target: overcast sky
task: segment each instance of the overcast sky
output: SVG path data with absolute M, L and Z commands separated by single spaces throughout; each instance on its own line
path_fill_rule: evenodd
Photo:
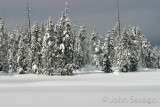
M 142 32 L 142 33 L 146 35 L 149 41 L 151 41 L 152 45 L 160 45 L 160 0 L 119 0 L 120 10 L 120 16 L 122 27 L 131 25 L 138 26 L 139 26 Z M 70 4 L 69 15 L 71 19 L 72 23 L 76 21 L 77 23 L 78 29 L 80 24 L 85 24 L 87 28 L 88 32 L 87 32 L 89 36 L 92 33 L 94 24 L 96 23 L 97 27 L 97 31 L 98 31 L 100 35 L 104 36 L 108 29 L 113 27 L 117 20 L 117 15 L 116 0 L 68 0 Z M 53 21 L 56 23 L 58 19 L 61 15 L 61 11 L 64 9 L 66 0 L 28 0 L 29 1 L 29 6 L 31 9 L 31 22 L 33 23 L 34 21 L 43 22 L 48 19 L 49 15 L 53 17 Z M 4 12 L 0 15 L 5 21 L 5 24 L 8 30 L 12 30 L 16 25 L 23 26 L 25 26 L 26 22 L 26 17 L 24 13 L 26 8 L 26 0 L 0 0 L 0 11 Z

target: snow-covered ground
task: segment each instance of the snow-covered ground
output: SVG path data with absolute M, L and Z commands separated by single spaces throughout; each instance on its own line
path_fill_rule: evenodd
M 156 107 L 160 106 L 160 70 L 150 69 L 141 69 L 140 72 L 121 73 L 116 70 L 114 73 L 103 73 L 100 68 L 90 67 L 92 66 L 87 66 L 80 70 L 74 72 L 74 76 L 62 76 L 58 75 L 54 76 L 40 75 L 27 74 L 23 75 L 10 75 L 4 74 L 0 71 L 0 107 L 105 107 L 109 106 L 114 107 L 144 107 Z

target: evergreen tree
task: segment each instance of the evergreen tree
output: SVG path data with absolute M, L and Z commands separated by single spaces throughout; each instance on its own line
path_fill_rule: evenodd
M 24 71 L 26 70 L 27 64 L 26 56 L 25 47 L 26 49 L 24 38 L 24 34 L 21 30 L 20 32 L 20 39 L 18 47 L 19 47 L 17 55 L 17 59 L 18 69 L 17 70 L 19 74 L 24 74 L 25 72 Z
M 128 33 L 125 27 L 120 37 L 120 41 L 118 45 L 116 46 L 120 46 L 116 49 L 118 55 L 116 56 L 118 56 L 118 60 L 117 60 L 120 67 L 120 71 L 125 72 L 133 71 L 137 71 L 138 69 L 138 65 L 139 57 L 138 59 L 139 46 L 140 48 L 139 43 L 139 39 L 137 38 L 139 38 L 136 34 L 136 32 L 135 27 L 132 27 L 131 29 L 130 27 Z
M 95 26 L 93 32 L 94 33 L 92 33 L 90 41 L 90 48 L 91 62 L 92 65 L 96 65 L 97 68 L 100 64 L 100 61 L 101 57 L 100 59 L 102 51 L 101 47 L 102 43 L 101 41 L 101 37 L 96 31 Z
M 30 53 L 30 66 L 33 66 L 35 64 L 39 67 L 41 58 L 40 55 L 40 50 L 41 52 L 40 48 L 40 44 L 38 40 L 39 36 L 39 27 L 37 22 L 36 21 L 32 27 L 31 31 L 31 35 L 32 33 L 31 38 Z
M 103 71 L 106 73 L 110 73 L 114 71 L 110 68 L 112 67 L 111 62 L 107 54 L 107 52 L 104 56 L 103 61 Z
M 138 70 L 138 62 L 137 53 L 135 51 L 131 51 L 129 59 L 130 61 L 130 71 L 133 71 L 131 72 L 136 71 Z
M 119 51 L 119 55 L 118 53 L 119 57 L 118 62 L 120 67 L 120 71 L 123 72 L 129 72 L 129 51 L 130 53 L 129 47 L 130 39 L 127 33 L 126 28 L 127 27 L 125 27 L 121 35 L 120 42 L 119 47 L 120 45 L 119 49 L 120 47 Z
M 158 55 L 157 62 L 157 68 L 160 69 L 160 57 Z
M 78 35 L 78 39 L 80 43 L 82 50 L 81 49 L 83 56 L 84 64 L 90 63 L 89 62 L 89 55 L 88 57 L 89 49 L 87 48 L 88 44 L 88 40 L 87 42 L 88 39 L 86 31 L 86 27 L 84 25 L 84 24 L 80 26 L 79 34 Z
M 106 41 L 105 42 L 103 56 L 103 67 L 102 65 L 103 71 L 106 73 L 110 73 L 114 71 L 110 68 L 112 67 L 111 61 L 110 57 L 111 59 L 110 55 L 111 57 L 111 53 L 110 53 L 113 48 L 113 45 L 111 44 L 110 33 L 109 31 L 106 35 L 106 40 L 105 38 Z
M 153 46 L 153 51 L 156 58 L 156 68 L 160 69 L 160 47 L 156 46 L 154 48 Z M 154 61 L 154 63 L 155 63 L 155 62 Z
M 93 57 L 95 52 L 95 48 L 97 44 L 98 40 L 98 34 L 95 27 L 94 28 L 92 35 L 91 33 L 90 44 L 90 51 L 92 58 L 92 63 L 95 63 L 93 61 Z
M 143 36 L 142 44 L 143 58 L 143 62 L 144 62 L 143 66 L 149 68 L 156 68 L 156 56 L 154 52 L 153 53 L 153 48 L 151 47 L 151 43 L 147 41 L 148 40 L 144 37 L 146 36 Z
M 85 62 L 83 54 L 82 47 L 80 40 L 78 41 L 77 41 L 75 53 L 76 53 L 75 56 L 75 61 L 74 62 L 78 69 L 79 68 L 80 68 L 84 66 Z
M 41 54 L 42 52 L 42 61 L 43 69 L 48 70 L 49 68 L 49 62 L 48 64 L 49 57 L 48 52 L 49 54 L 49 47 L 47 42 L 48 38 L 49 35 L 45 35 L 43 39 L 42 50 Z
M 60 59 L 61 61 L 59 62 L 63 64 L 61 64 L 62 66 L 62 67 L 68 64 L 74 63 L 73 62 L 73 40 L 74 38 L 73 33 L 71 27 L 72 29 L 71 24 L 71 22 L 69 18 L 64 11 L 63 13 L 62 11 L 62 16 L 58 22 L 56 29 L 58 38 L 56 38 L 60 40 L 59 41 L 57 45 L 59 46 L 61 59 Z
M 130 30 L 128 34 L 130 38 L 129 47 L 129 51 L 130 49 L 129 55 L 130 69 L 130 71 L 137 71 L 138 69 L 138 65 L 139 57 L 138 59 L 139 45 L 139 35 L 136 33 L 138 33 L 135 27 L 131 28 L 133 29 L 131 33 Z
M 9 33 L 9 39 L 8 37 L 9 41 L 8 39 L 9 46 L 8 44 L 9 49 L 8 50 L 8 58 L 9 72 L 16 72 L 17 68 L 17 55 L 16 57 L 17 50 L 15 49 L 17 49 L 15 37 L 14 36 L 12 32 L 10 35 Z
M 7 32 L 5 30 L 4 22 L 2 18 L 0 18 L 0 71 L 2 71 L 7 72 L 8 70 L 8 59 L 7 55 L 8 49 L 8 40 L 7 42 L 8 37 Z
M 53 26 L 55 26 L 53 22 L 52 17 L 49 17 L 49 18 L 46 28 L 46 35 L 48 35 L 47 41 L 49 52 L 49 57 L 48 55 L 49 59 L 49 68 L 52 69 L 56 69 L 57 67 L 56 59 L 57 49 L 57 38 L 55 34 L 55 30 L 54 32 L 55 27 Z
M 129 72 L 129 65 L 128 58 L 127 60 L 124 56 L 121 60 L 120 67 L 120 72 Z

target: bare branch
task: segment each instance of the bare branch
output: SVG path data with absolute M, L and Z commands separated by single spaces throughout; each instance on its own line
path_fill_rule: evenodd
M 28 23 L 27 21 L 28 26 L 27 24 L 28 28 L 29 38 L 29 43 L 31 40 L 31 27 L 30 14 L 29 4 L 27 0 L 26 7 L 27 5 L 26 10 L 25 14 L 27 15 Z
M 119 35 L 120 37 L 120 29 L 121 31 L 120 24 L 120 14 L 119 5 L 119 1 L 117 0 L 117 6 L 118 16 L 117 14 L 118 20 L 118 25 Z

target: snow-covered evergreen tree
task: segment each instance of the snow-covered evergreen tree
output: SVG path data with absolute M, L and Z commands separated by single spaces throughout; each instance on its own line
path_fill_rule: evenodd
M 8 70 L 8 59 L 7 55 L 8 49 L 8 36 L 6 31 L 5 30 L 4 22 L 2 18 L 0 18 L 0 71 L 2 71 L 7 72 Z
M 109 30 L 106 35 L 105 42 L 103 49 L 103 60 L 102 58 L 103 63 L 102 67 L 104 72 L 106 73 L 110 73 L 114 71 L 111 69 L 112 65 L 111 60 L 111 54 L 113 53 L 111 53 L 113 49 L 113 45 L 111 41 L 111 39 L 110 35 L 111 37 L 110 32 Z
M 97 44 L 98 40 L 98 31 L 97 33 L 95 26 L 92 34 L 91 33 L 90 44 L 90 50 L 91 56 L 93 56 L 95 52 L 95 48 Z M 93 60 L 93 58 L 91 59 Z M 91 62 L 93 63 L 93 61 Z
M 152 68 L 156 68 L 156 54 L 154 52 L 152 46 L 151 48 L 151 43 L 147 41 L 147 40 L 143 34 L 142 39 L 142 46 L 143 60 L 142 58 L 143 63 L 143 67 Z
M 40 54 L 40 50 L 41 52 L 40 48 L 40 44 L 38 40 L 39 36 L 39 27 L 37 22 L 36 21 L 32 27 L 31 31 L 31 35 L 32 33 L 31 38 L 30 53 L 30 67 L 32 67 L 35 63 L 38 67 L 40 64 L 40 59 L 41 61 L 40 57 L 41 59 Z
M 62 16 L 58 22 L 57 27 L 56 31 L 57 30 L 58 31 L 57 34 L 58 35 L 60 40 L 59 41 L 58 43 L 61 55 L 61 59 L 63 63 L 62 66 L 65 66 L 67 64 L 73 63 L 73 39 L 74 39 L 73 35 L 71 22 L 69 18 L 64 11 L 63 13 L 62 11 Z
M 42 56 L 42 61 L 43 69 L 48 70 L 46 69 L 50 69 L 49 68 L 48 64 L 49 66 L 48 62 L 49 56 L 48 58 L 49 48 L 47 41 L 49 35 L 45 35 L 43 39 L 42 48 L 42 52 L 41 50 Z
M 129 62 L 129 54 L 128 56 L 129 52 L 129 44 L 128 44 L 130 41 L 130 39 L 127 33 L 126 28 L 127 27 L 125 27 L 122 32 L 120 39 L 120 41 L 118 45 L 119 47 L 120 48 L 116 50 L 118 50 L 117 55 L 118 53 L 118 58 L 117 62 L 120 67 L 120 71 L 123 71 L 123 69 L 127 70 L 124 72 L 128 72 L 129 70 L 128 68 L 129 64 L 128 66 Z
M 22 28 L 21 30 L 18 26 L 12 31 L 14 32 L 9 33 L 8 36 L 8 58 L 9 72 L 17 72 L 18 64 L 17 60 L 18 58 L 18 53 L 20 40 L 22 33 Z
M 9 35 L 8 38 L 9 36 L 8 40 L 9 38 L 8 43 L 9 43 L 8 46 L 9 50 L 8 48 L 8 58 L 9 72 L 16 72 L 17 68 L 17 56 L 16 55 L 17 51 L 17 47 L 16 44 L 17 46 L 15 38 L 13 34 L 14 33 L 8 34 Z
M 138 69 L 138 65 L 139 57 L 138 59 L 139 45 L 139 37 L 137 33 L 136 35 L 137 31 L 136 33 L 136 28 L 133 27 L 133 31 L 128 33 L 128 34 L 130 38 L 129 47 L 130 50 L 129 55 L 130 67 L 130 71 L 137 71 Z
M 153 51 L 156 58 L 156 68 L 160 69 L 160 47 L 159 46 L 155 46 L 154 48 L 153 46 Z M 154 61 L 154 63 L 155 63 L 155 62 Z
M 121 35 L 120 42 L 119 47 L 120 45 L 119 49 L 120 47 L 119 51 L 119 55 L 118 53 L 119 57 L 118 62 L 120 66 L 120 71 L 123 72 L 129 72 L 129 53 L 130 49 L 129 51 L 129 45 L 130 39 L 127 33 L 126 28 L 126 26 L 123 30 L 122 34 Z
M 109 53 L 108 54 L 110 58 L 111 63 L 113 64 L 114 60 L 115 52 L 114 48 L 115 42 L 115 33 L 113 28 L 112 30 L 108 30 L 107 34 L 106 35 L 105 42 L 103 47 L 103 51 L 105 54 L 106 49 L 108 51 L 109 49 Z
M 49 18 L 45 27 L 45 31 L 46 29 L 45 33 L 47 33 L 52 37 L 54 37 L 54 26 L 56 25 L 54 25 L 52 17 L 49 17 Z M 44 30 L 43 25 L 42 23 L 41 27 L 42 31 L 42 35 L 44 33 L 43 30 Z
M 124 56 L 121 60 L 120 66 L 119 70 L 121 71 L 119 72 L 129 72 L 129 65 L 128 58 L 127 60 Z
M 110 59 L 107 54 L 107 52 L 104 56 L 103 61 L 103 71 L 106 73 L 110 73 L 114 71 L 110 68 L 112 67 Z
M 102 50 L 102 46 L 101 48 L 102 44 L 101 37 L 97 32 L 94 26 L 94 29 L 90 39 L 90 48 L 91 62 L 92 65 L 96 65 L 96 67 L 100 66 L 101 58 Z
M 26 45 L 24 40 L 24 36 L 25 36 L 23 32 L 22 31 L 21 29 L 20 31 L 20 40 L 18 46 L 19 50 L 18 48 L 17 57 L 18 70 L 17 68 L 18 73 L 22 74 L 26 73 L 23 71 L 27 70 L 26 66 L 27 67 L 26 51 Z
M 160 69 L 160 57 L 158 55 L 157 62 L 157 68 Z
M 89 41 L 86 31 L 86 27 L 83 25 L 85 24 L 81 25 L 79 31 L 78 36 L 78 40 L 82 49 L 81 51 L 82 51 L 84 63 L 85 64 L 89 63 L 89 52 L 88 45 L 89 47 L 88 39 Z
M 124 28 L 124 29 L 119 39 L 120 39 L 120 41 L 118 45 L 117 43 L 116 53 L 118 58 L 117 62 L 120 67 L 120 71 L 125 72 L 133 71 L 137 71 L 138 69 L 138 65 L 139 57 L 138 59 L 139 45 L 139 40 L 137 34 L 136 36 L 136 31 L 134 26 L 133 28 L 129 28 L 129 29 L 128 33 L 126 28 Z
M 74 62 L 78 69 L 79 68 L 80 68 L 84 66 L 85 62 L 83 54 L 84 51 L 82 51 L 82 46 L 80 41 L 81 40 L 77 41 L 75 53 L 76 53 L 75 56 Z

